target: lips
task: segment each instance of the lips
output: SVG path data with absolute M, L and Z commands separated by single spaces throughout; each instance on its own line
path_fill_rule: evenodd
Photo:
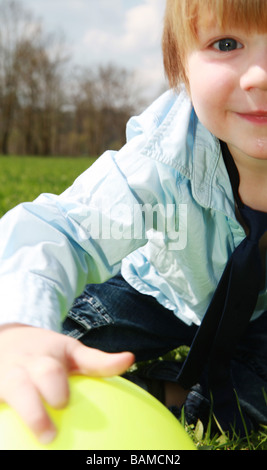
M 267 110 L 259 110 L 257 111 L 237 113 L 240 117 L 248 121 L 252 122 L 256 124 L 267 124 Z

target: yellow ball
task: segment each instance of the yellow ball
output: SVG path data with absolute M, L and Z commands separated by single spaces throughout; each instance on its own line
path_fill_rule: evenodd
M 37 441 L 11 408 L 4 404 L 0 404 L 0 450 L 91 450 L 192 450 L 196 449 L 185 430 L 173 415 L 155 398 L 138 386 L 120 377 L 116 377 L 105 379 L 98 379 L 79 376 L 70 377 L 71 398 L 68 406 L 62 410 L 55 410 L 48 407 L 49 412 L 58 429 L 58 435 L 52 443 L 46 446 L 42 445 Z

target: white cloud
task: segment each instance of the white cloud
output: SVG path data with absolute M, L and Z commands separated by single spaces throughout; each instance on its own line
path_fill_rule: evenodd
M 113 28 L 109 28 L 97 27 L 88 29 L 83 38 L 83 43 L 86 48 L 86 53 L 90 60 L 97 63 L 104 58 L 106 62 L 111 62 L 135 70 L 140 82 L 142 82 L 143 77 L 144 86 L 160 87 L 164 80 L 161 51 L 161 41 L 164 7 L 164 2 L 161 0 L 146 0 L 141 4 L 137 5 L 127 9 L 123 18 L 123 22 L 114 24 Z
M 142 5 L 137 6 L 127 11 L 125 19 L 125 46 L 132 47 L 155 47 L 159 42 L 161 36 L 162 12 L 162 1 L 160 2 L 156 0 L 148 0 Z
M 96 49 L 105 49 L 105 51 L 124 53 L 133 53 L 140 52 L 140 56 L 149 49 L 153 49 L 159 48 L 162 29 L 162 0 L 146 0 L 145 3 L 131 8 L 126 11 L 123 24 L 121 25 L 114 25 L 113 29 L 91 28 L 85 33 L 83 41 L 88 47 L 93 47 Z
M 74 63 L 78 65 L 89 66 L 96 64 L 112 63 L 116 65 L 134 70 L 139 78 L 140 83 L 150 87 L 160 87 L 164 79 L 162 67 L 161 40 L 163 17 L 165 4 L 165 0 L 22 0 L 24 5 L 29 7 L 40 17 L 44 19 L 45 25 L 49 31 L 63 31 L 67 42 L 67 46 Z

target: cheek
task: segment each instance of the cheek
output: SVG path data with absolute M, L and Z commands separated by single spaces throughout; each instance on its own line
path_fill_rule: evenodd
M 225 132 L 228 127 L 227 113 L 225 107 L 225 102 L 220 94 L 216 90 L 212 90 L 208 87 L 201 87 L 201 90 L 194 87 L 192 90 L 192 95 L 191 97 L 194 108 L 199 120 L 203 125 L 207 129 L 214 135 L 219 138 L 225 141 Z
M 217 127 L 220 126 L 225 115 L 232 91 L 231 87 L 227 80 L 224 80 L 221 74 L 217 73 L 217 71 L 208 67 L 202 67 L 199 65 L 198 67 L 190 68 L 189 82 L 191 99 L 196 113 L 202 124 L 212 132 L 216 134 Z
M 210 128 L 210 123 L 217 119 L 217 116 L 221 114 L 222 108 L 221 98 L 217 91 L 206 83 L 202 82 L 201 79 L 197 82 L 191 83 L 190 87 L 190 91 L 192 103 L 196 113 L 201 122 L 207 127 Z
M 188 58 L 187 67 L 187 73 L 190 90 L 190 94 L 196 103 L 202 103 L 202 105 L 213 106 L 221 105 L 232 95 L 234 84 L 234 78 L 230 68 L 225 64 L 212 61 L 212 63 L 200 57 L 198 53 L 193 54 Z

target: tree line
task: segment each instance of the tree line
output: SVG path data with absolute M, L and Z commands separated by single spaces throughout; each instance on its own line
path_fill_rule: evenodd
M 0 0 L 0 154 L 33 155 L 49 156 L 54 155 L 75 156 L 98 155 L 108 148 L 117 150 L 125 143 L 125 124 L 134 111 L 134 105 L 142 100 L 135 88 L 134 74 L 113 64 L 96 66 L 93 70 L 86 67 L 70 67 L 71 59 L 68 55 L 64 37 L 57 33 L 45 33 L 41 22 L 36 20 L 31 12 L 25 9 L 19 0 Z

